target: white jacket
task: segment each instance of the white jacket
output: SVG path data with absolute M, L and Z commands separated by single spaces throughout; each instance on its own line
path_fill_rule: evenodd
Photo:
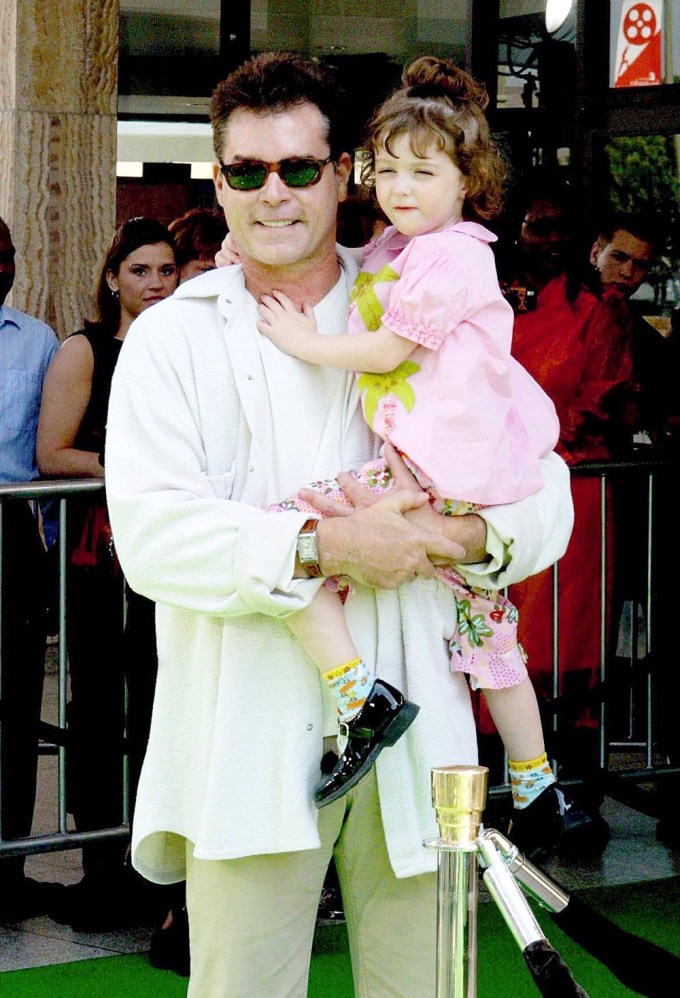
M 311 793 L 334 707 L 317 674 L 280 618 L 309 603 L 320 582 L 292 579 L 297 535 L 305 514 L 263 512 L 259 507 L 283 498 L 305 483 L 357 466 L 375 454 L 375 443 L 362 417 L 353 375 L 302 363 L 281 353 L 256 331 L 254 299 L 244 290 L 241 268 L 235 265 L 188 281 L 169 299 L 144 312 L 129 329 L 114 376 L 107 429 L 106 482 L 115 542 L 127 579 L 135 590 L 156 601 L 159 667 L 151 733 L 139 789 L 133 833 L 133 861 L 138 870 L 156 882 L 171 882 L 184 877 L 184 838 L 193 842 L 198 859 L 218 859 L 319 847 L 316 818 Z M 434 870 L 437 856 L 421 846 L 424 837 L 438 834 L 430 794 L 430 767 L 476 761 L 476 737 L 465 679 L 449 671 L 446 645 L 455 621 L 455 603 L 449 588 L 433 580 L 419 580 L 397 591 L 374 591 L 359 586 L 346 605 L 347 618 L 362 657 L 422 708 L 408 734 L 378 759 L 377 774 L 388 852 L 397 877 Z M 545 489 L 518 504 L 486 510 L 493 562 L 466 573 L 473 584 L 506 585 L 551 564 L 563 553 L 572 526 L 567 467 L 554 454 L 544 462 Z M 347 294 L 355 269 L 346 257 L 341 282 L 315 310 L 321 329 L 340 334 L 346 327 Z

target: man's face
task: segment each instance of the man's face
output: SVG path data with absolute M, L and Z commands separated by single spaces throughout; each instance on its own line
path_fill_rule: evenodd
M 12 287 L 15 276 L 15 249 L 9 232 L 4 226 L 0 225 L 0 307 L 4 302 Z
M 625 230 L 617 230 L 608 244 L 601 240 L 596 241 L 591 250 L 590 262 L 599 270 L 603 284 L 613 285 L 628 297 L 634 294 L 647 276 L 654 259 L 654 246 L 638 238 Z
M 216 192 L 247 273 L 249 261 L 275 268 L 293 268 L 313 264 L 334 248 L 338 201 L 344 200 L 351 163 L 348 154 L 342 154 L 337 164 L 327 163 L 317 184 L 302 188 L 286 187 L 278 173 L 272 172 L 267 176 L 264 186 L 256 190 L 232 190 L 216 165 L 215 170 Z M 237 109 L 229 118 L 222 158 L 223 164 L 231 164 L 244 160 L 256 160 L 273 163 L 292 158 L 326 159 L 330 152 L 325 123 L 317 106 L 307 103 L 283 112 L 265 115 Z
M 564 269 L 566 253 L 570 240 L 568 225 L 562 206 L 547 198 L 534 200 L 528 208 L 521 226 L 519 237 L 519 244 L 533 267 L 545 276 L 556 276 Z

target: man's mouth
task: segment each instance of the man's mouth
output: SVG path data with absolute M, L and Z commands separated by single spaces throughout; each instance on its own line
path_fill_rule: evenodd
M 266 227 L 279 228 L 289 226 L 294 224 L 298 219 L 282 219 L 280 220 L 259 220 L 258 224 L 262 225 Z

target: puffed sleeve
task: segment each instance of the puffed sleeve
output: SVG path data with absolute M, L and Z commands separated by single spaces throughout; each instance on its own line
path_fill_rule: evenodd
M 414 239 L 405 248 L 395 268 L 401 271 L 400 279 L 394 283 L 382 323 L 389 330 L 422 346 L 437 350 L 444 340 L 467 314 L 470 300 L 470 290 L 467 276 L 451 254 L 437 241 Z

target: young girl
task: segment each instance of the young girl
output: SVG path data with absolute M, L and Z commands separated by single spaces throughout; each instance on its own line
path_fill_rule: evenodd
M 305 361 L 358 371 L 364 415 L 375 432 L 400 453 L 439 513 L 455 516 L 524 497 L 542 486 L 538 460 L 557 443 L 558 423 L 552 402 L 510 355 L 513 313 L 501 294 L 489 243 L 496 238 L 479 223 L 498 213 L 505 169 L 485 120 L 486 93 L 469 75 L 448 63 L 424 56 L 405 69 L 402 88 L 377 110 L 369 126 L 365 177 L 374 177 L 378 203 L 393 224 L 363 251 L 363 267 L 353 288 L 348 337 L 319 334 L 311 307 L 299 312 L 284 294 L 262 297 L 258 329 L 284 351 Z M 438 576 L 455 590 L 458 607 L 457 639 L 451 642 L 451 669 L 468 673 L 473 688 L 482 688 L 509 755 L 515 808 L 525 808 L 555 782 L 545 752 L 536 699 L 516 636 L 516 611 L 499 593 L 472 589 L 451 567 L 439 567 Z M 285 620 L 320 669 L 337 700 L 341 723 L 338 761 L 316 786 L 314 796 L 319 808 L 340 797 L 368 772 L 382 747 L 395 741 L 414 719 L 418 708 L 367 671 L 346 626 L 342 604 L 328 582 L 307 608 Z M 377 491 L 389 486 L 390 474 L 381 460 L 363 468 L 360 478 Z M 372 720 L 380 714 L 380 698 L 395 695 L 394 714 L 386 728 Z M 314 510 L 295 496 L 275 508 Z M 336 483 L 315 483 L 314 487 L 342 498 Z

